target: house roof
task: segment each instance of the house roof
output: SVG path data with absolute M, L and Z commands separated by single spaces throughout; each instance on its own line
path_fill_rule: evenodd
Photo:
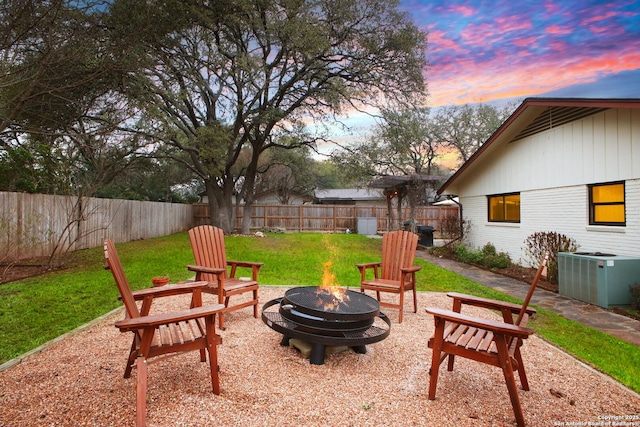
M 445 178 L 441 176 L 417 174 L 412 175 L 396 176 L 384 176 L 373 181 L 369 186 L 371 188 L 379 188 L 386 189 L 403 186 L 408 184 L 417 179 L 425 183 L 435 183 L 440 182 Z
M 545 131 L 608 109 L 621 108 L 640 108 L 640 99 L 600 99 L 578 98 L 527 98 L 522 103 L 511 115 L 489 138 L 438 190 L 436 194 L 457 194 L 455 186 L 456 181 L 474 169 L 485 158 L 505 144 Z
M 322 200 L 376 200 L 385 199 L 385 197 L 379 190 L 359 189 L 351 188 L 353 189 L 333 189 L 315 190 L 315 198 Z

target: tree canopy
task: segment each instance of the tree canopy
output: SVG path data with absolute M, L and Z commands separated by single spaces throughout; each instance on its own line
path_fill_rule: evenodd
M 393 0 L 230 0 L 223 2 L 200 0 L 6 0 L 0 4 L 0 157 L 3 188 L 11 190 L 141 197 L 172 198 L 159 189 L 134 196 L 125 184 L 146 179 L 137 173 L 147 168 L 162 169 L 164 177 L 190 182 L 196 177 L 203 182 L 211 205 L 213 223 L 230 232 L 235 226 L 234 199 L 250 207 L 265 164 L 264 153 L 313 147 L 324 135 L 313 125 L 333 120 L 346 111 L 377 106 L 387 102 L 403 103 L 425 92 L 424 78 L 426 37 Z M 186 173 L 172 173 L 177 162 Z M 297 178 L 297 186 L 310 186 Z M 248 230 L 248 222 L 242 224 L 243 233 Z M 271 159 L 288 157 L 281 153 Z
M 392 0 L 286 0 L 282 1 L 232 0 L 224 2 L 187 2 L 190 7 L 182 9 L 176 20 L 185 24 L 149 48 L 150 66 L 138 75 L 136 98 L 161 142 L 166 154 L 180 160 L 204 181 L 211 207 L 213 222 L 229 232 L 233 228 L 235 211 L 232 201 L 237 194 L 250 208 L 261 154 L 273 147 L 292 149 L 307 145 L 312 146 L 318 136 L 309 132 L 307 123 L 335 116 L 345 109 L 377 105 L 382 97 L 400 101 L 424 90 L 423 76 L 425 37 Z M 248 222 L 242 225 L 243 232 L 248 231 Z

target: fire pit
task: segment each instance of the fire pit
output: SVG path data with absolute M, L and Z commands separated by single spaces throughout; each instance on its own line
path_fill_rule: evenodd
M 361 355 L 366 353 L 366 345 L 380 341 L 389 335 L 391 323 L 387 316 L 379 312 L 379 303 L 373 298 L 362 293 L 339 288 L 307 287 L 296 287 L 286 291 L 284 297 L 271 300 L 263 306 L 262 319 L 269 327 L 284 335 L 280 345 L 287 346 L 291 338 L 297 338 L 312 345 L 310 357 L 310 364 L 322 365 L 324 361 L 326 346 L 348 346 Z

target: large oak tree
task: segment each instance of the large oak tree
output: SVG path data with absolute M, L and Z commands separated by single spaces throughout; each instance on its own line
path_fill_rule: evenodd
M 334 117 L 347 109 L 378 105 L 384 99 L 402 100 L 425 90 L 423 77 L 426 37 L 399 8 L 396 0 L 256 0 L 197 1 L 179 1 L 180 7 L 169 1 L 142 2 L 155 10 L 168 7 L 174 23 L 180 23 L 182 27 L 148 48 L 154 65 L 146 68 L 132 94 L 149 116 L 149 132 L 161 136 L 164 153 L 180 160 L 199 175 L 205 184 L 214 223 L 230 233 L 235 227 L 234 201 L 244 200 L 246 209 L 250 208 L 261 154 L 284 141 L 294 142 L 289 148 L 313 144 L 314 136 L 308 124 Z M 248 232 L 250 215 L 244 215 L 241 231 Z

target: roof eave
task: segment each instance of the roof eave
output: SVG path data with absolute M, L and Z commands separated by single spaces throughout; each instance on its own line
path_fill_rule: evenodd
M 582 98 L 527 98 L 522 103 L 511 115 L 489 138 L 442 186 L 437 191 L 437 195 L 441 195 L 449 187 L 474 164 L 479 157 L 484 153 L 511 128 L 511 126 L 523 119 L 527 120 L 525 112 L 531 108 L 539 107 L 543 108 L 552 107 L 578 107 L 615 108 L 640 108 L 640 99 L 604 99 Z M 529 122 L 519 123 L 524 126 L 534 119 L 529 116 Z M 457 194 L 457 192 L 448 192 L 445 194 Z

